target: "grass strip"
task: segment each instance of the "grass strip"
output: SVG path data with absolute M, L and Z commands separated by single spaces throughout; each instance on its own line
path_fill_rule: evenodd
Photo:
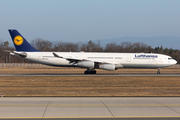
M 55 76 L 51 77 L 51 76 L 46 77 L 40 76 L 18 76 L 14 77 L 12 76 L 5 77 L 7 76 L 5 76 L 0 78 L 0 94 L 2 94 L 5 96 L 180 96 L 180 77 L 176 76 L 168 77 L 163 76 L 155 77 L 157 76 L 149 77 L 133 77 L 123 76 L 125 77 L 120 76 L 106 77 L 98 77 L 94 76 L 86 77 L 62 76 Z

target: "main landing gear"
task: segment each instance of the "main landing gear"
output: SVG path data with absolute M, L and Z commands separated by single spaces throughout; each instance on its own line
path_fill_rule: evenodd
M 83 73 L 86 74 L 96 74 L 96 70 L 92 70 L 88 69 Z
M 158 68 L 157 74 L 160 74 L 160 69 L 162 68 Z

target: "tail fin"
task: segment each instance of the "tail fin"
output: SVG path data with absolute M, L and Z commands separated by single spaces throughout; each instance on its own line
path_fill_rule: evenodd
M 27 41 L 17 30 L 13 29 L 10 29 L 8 30 L 11 36 L 13 42 L 16 49 L 16 51 L 31 52 L 38 52 L 38 50 L 37 50 L 30 45 Z

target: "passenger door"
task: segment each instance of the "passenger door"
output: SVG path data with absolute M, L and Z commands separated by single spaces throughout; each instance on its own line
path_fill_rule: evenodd
M 42 53 L 39 53 L 38 55 L 38 59 L 39 61 L 43 60 Z
M 163 58 L 163 56 L 159 56 L 159 63 L 163 63 L 164 56 Z
M 131 56 L 129 54 L 127 57 L 127 61 L 126 59 L 127 62 L 131 62 Z

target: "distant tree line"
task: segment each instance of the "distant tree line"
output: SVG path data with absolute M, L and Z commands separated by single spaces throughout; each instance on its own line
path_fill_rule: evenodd
M 31 45 L 40 51 L 45 51 L 64 52 L 77 52 L 81 51 L 88 52 L 106 52 L 123 53 L 121 52 L 130 53 L 158 53 L 168 55 L 177 60 L 179 65 L 180 61 L 180 50 L 169 48 L 163 48 L 163 46 L 159 47 L 152 48 L 152 47 L 143 43 L 138 42 L 134 43 L 128 42 L 123 42 L 119 44 L 115 43 L 109 43 L 104 46 L 103 47 L 100 43 L 100 41 L 96 42 L 96 43 L 91 40 L 87 43 L 83 43 L 81 42 L 77 43 L 67 42 L 58 42 L 54 43 L 47 40 L 41 39 L 42 38 L 38 38 L 36 39 L 31 41 Z M 0 63 L 31 63 L 31 62 L 18 57 L 12 56 L 7 52 L 3 51 L 6 50 L 13 51 L 15 50 L 14 46 L 9 46 L 9 45 L 8 41 L 6 41 L 0 40 Z

